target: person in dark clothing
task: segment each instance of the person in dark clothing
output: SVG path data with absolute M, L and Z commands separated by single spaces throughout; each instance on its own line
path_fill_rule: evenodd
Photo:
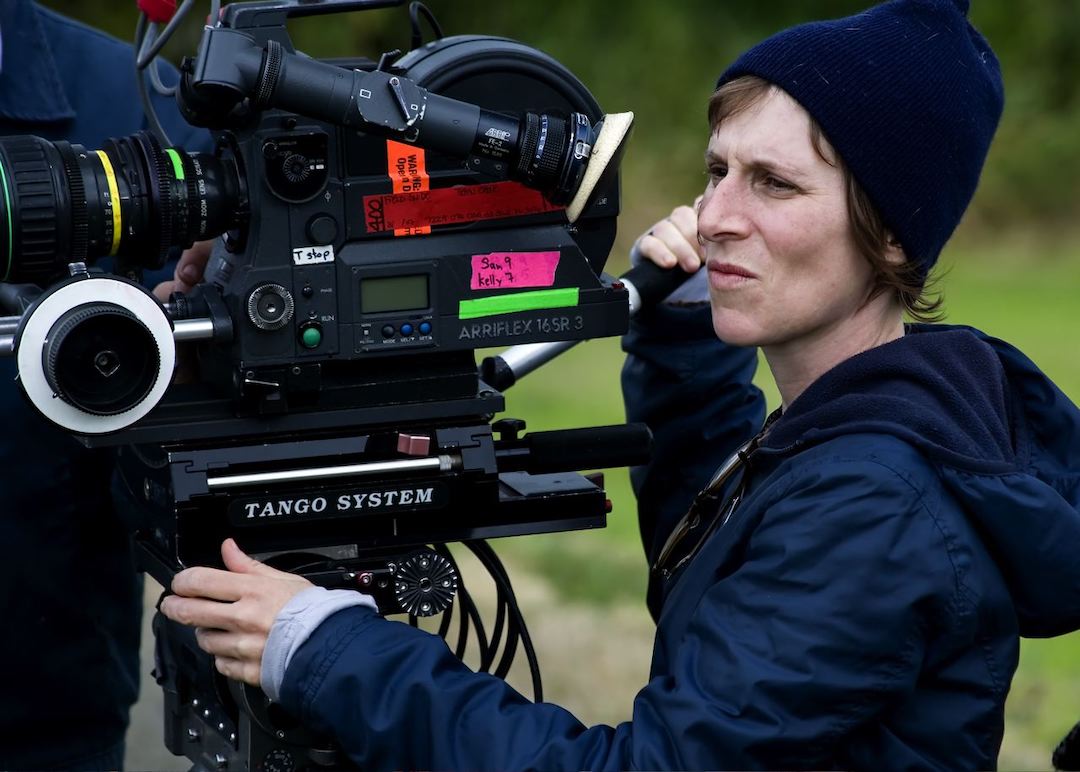
M 0 445 L 0 582 L 3 586 L 0 661 L 3 672 L 0 705 L 0 769 L 120 769 L 129 709 L 137 697 L 142 584 L 134 569 L 127 528 L 110 495 L 112 452 L 86 450 L 32 409 L 20 393 L 13 358 L 0 358 L 0 408 L 5 420 Z M 135 83 L 131 46 L 25 0 L 0 2 L 3 59 L 0 71 L 0 134 L 32 134 L 51 140 L 68 140 L 96 150 L 107 138 L 123 136 L 146 127 Z M 153 96 L 162 121 L 175 144 L 201 149 L 208 145 L 207 135 L 184 124 L 172 100 Z M 176 71 L 162 65 L 160 75 L 167 84 L 176 83 Z
M 1003 733 L 1004 701 L 1017 664 L 1019 636 L 1052 636 L 1080 628 L 1080 410 L 1017 349 L 970 328 L 902 321 L 932 317 L 937 305 L 923 293 L 927 276 L 973 194 L 1004 103 L 999 68 L 990 46 L 967 21 L 963 0 L 893 0 L 849 18 L 792 27 L 750 49 L 722 75 L 710 104 L 709 183 L 696 208 L 680 207 L 637 242 L 638 257 L 699 272 L 673 299 L 633 319 L 623 380 L 629 420 L 648 422 L 655 434 L 653 462 L 633 472 L 644 544 L 652 568 L 648 602 L 657 625 L 650 679 L 635 698 L 632 720 L 616 726 L 587 727 L 557 705 L 531 703 L 498 679 L 469 671 L 437 637 L 382 618 L 361 595 L 318 589 L 248 558 L 231 540 L 221 548 L 228 572 L 196 567 L 177 576 L 162 612 L 191 625 L 224 674 L 258 685 L 302 721 L 337 738 L 355 762 L 374 769 L 994 768 Z M 760 346 L 781 392 L 782 408 L 765 420 L 762 395 L 750 384 Z

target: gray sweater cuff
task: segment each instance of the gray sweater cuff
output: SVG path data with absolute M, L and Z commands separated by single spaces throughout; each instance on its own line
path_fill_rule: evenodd
M 271 628 L 263 653 L 260 677 L 262 689 L 271 700 L 278 701 L 284 676 L 293 655 L 321 623 L 334 613 L 348 607 L 363 605 L 378 611 L 377 605 L 372 597 L 353 590 L 330 590 L 320 587 L 310 587 L 293 596 L 278 614 Z

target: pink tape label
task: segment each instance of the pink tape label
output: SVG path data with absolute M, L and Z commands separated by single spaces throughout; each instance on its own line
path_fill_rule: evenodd
M 545 252 L 498 252 L 472 256 L 472 270 L 471 289 L 476 290 L 535 287 L 550 287 L 554 285 L 556 269 L 560 258 L 560 251 L 549 251 Z

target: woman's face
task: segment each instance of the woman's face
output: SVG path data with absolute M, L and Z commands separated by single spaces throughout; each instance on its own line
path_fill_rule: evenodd
M 748 108 L 723 120 L 711 139 L 706 155 L 709 182 L 699 207 L 698 228 L 705 247 L 714 329 L 720 339 L 736 345 L 780 346 L 844 332 L 845 325 L 866 302 L 872 285 L 872 270 L 868 261 L 857 251 L 849 223 L 842 169 L 825 162 L 810 140 L 810 119 L 806 111 L 784 92 L 773 88 Z M 831 158 L 832 148 L 823 148 Z

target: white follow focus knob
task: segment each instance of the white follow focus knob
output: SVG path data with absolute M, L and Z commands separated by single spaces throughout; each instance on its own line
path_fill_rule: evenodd
M 30 400 L 43 416 L 65 430 L 86 435 L 104 434 L 127 428 L 148 414 L 162 398 L 172 380 L 176 354 L 172 323 L 164 309 L 147 290 L 134 283 L 115 277 L 82 276 L 58 285 L 42 295 L 26 313 L 14 341 L 20 384 Z

